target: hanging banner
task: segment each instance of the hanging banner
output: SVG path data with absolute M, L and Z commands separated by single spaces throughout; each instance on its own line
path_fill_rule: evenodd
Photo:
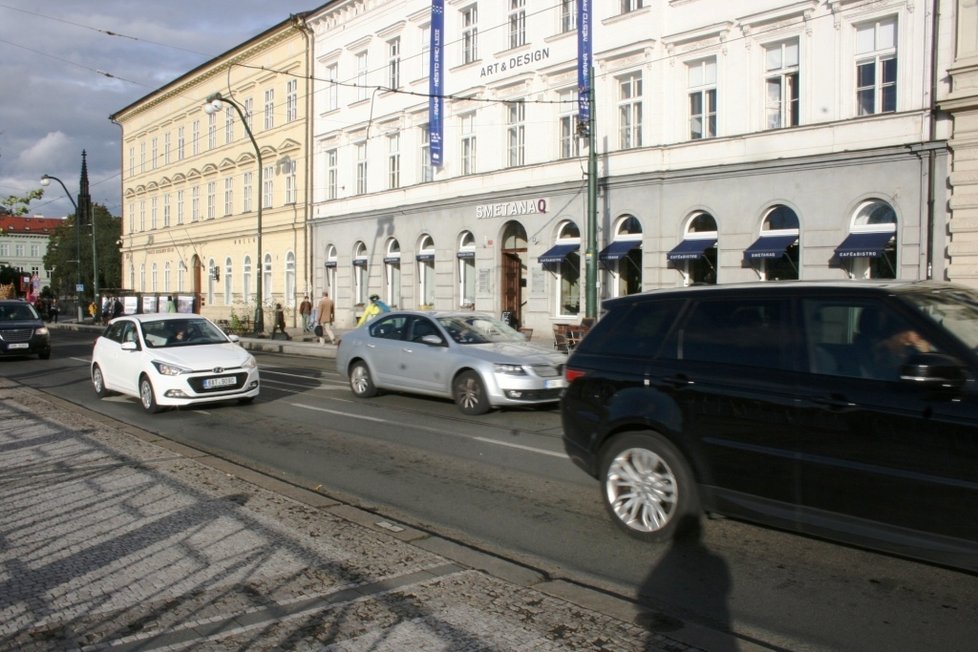
M 589 124 L 590 114 L 589 94 L 591 85 L 592 51 L 591 28 L 592 17 L 591 6 L 591 0 L 578 0 L 577 30 L 578 38 L 578 85 L 579 123 L 585 125 Z
M 431 165 L 435 167 L 443 166 L 443 58 L 444 0 L 432 0 L 430 34 L 431 40 L 429 54 L 430 58 L 429 77 L 429 141 Z

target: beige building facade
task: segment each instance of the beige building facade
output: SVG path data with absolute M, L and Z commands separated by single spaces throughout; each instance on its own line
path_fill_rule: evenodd
M 141 311 L 164 310 L 168 295 L 177 299 L 181 310 L 193 310 L 213 319 L 252 323 L 260 306 L 268 328 L 277 302 L 285 306 L 289 326 L 297 323 L 297 306 L 310 290 L 307 221 L 309 174 L 307 156 L 309 137 L 309 59 L 311 50 L 303 14 L 295 15 L 147 95 L 111 116 L 122 129 L 122 189 L 123 223 L 121 245 L 123 287 L 139 298 L 129 300 L 128 311 L 136 304 Z M 223 101 L 208 102 L 217 93 Z

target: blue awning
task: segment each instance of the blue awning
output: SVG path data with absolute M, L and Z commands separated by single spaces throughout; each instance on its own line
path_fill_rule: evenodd
M 368 259 L 366 258 L 355 258 L 352 262 L 353 266 L 358 267 L 367 267 Z
M 457 253 L 457 258 L 462 259 L 475 259 L 475 250 L 459 250 Z
M 328 268 L 336 268 L 337 266 L 337 261 L 333 260 L 329 260 L 325 261 L 325 267 Z
M 835 255 L 839 258 L 876 257 L 880 256 L 887 245 L 895 236 L 895 232 L 871 232 L 869 233 L 851 233 L 846 238 L 835 250 Z
M 428 262 L 432 261 L 436 258 L 434 253 L 420 253 L 416 255 L 416 261 Z
M 400 255 L 395 255 L 393 256 L 386 256 L 383 260 L 385 264 L 399 264 L 401 260 Z
M 613 242 L 598 254 L 601 261 L 617 261 L 626 256 L 631 251 L 637 248 L 641 248 L 641 240 L 622 240 Z
M 797 234 L 785 235 L 761 236 L 751 245 L 745 250 L 744 255 L 746 259 L 756 259 L 781 258 L 785 253 L 786 249 L 795 243 L 799 239 Z
M 538 262 L 542 264 L 555 263 L 561 263 L 567 255 L 572 252 L 576 251 L 580 248 L 578 243 L 572 244 L 558 244 L 551 248 L 538 258 Z
M 707 249 L 715 246 L 718 241 L 714 238 L 689 238 L 681 241 L 680 244 L 667 253 L 667 260 L 672 261 L 695 260 L 703 256 Z

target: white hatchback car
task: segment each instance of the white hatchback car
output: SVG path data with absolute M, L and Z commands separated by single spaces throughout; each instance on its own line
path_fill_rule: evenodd
M 92 356 L 91 378 L 98 397 L 114 392 L 137 397 L 147 412 L 154 413 L 164 406 L 183 406 L 215 401 L 236 400 L 241 403 L 248 403 L 258 396 L 260 388 L 259 372 L 255 358 L 238 344 L 237 337 L 227 335 L 211 321 L 198 315 L 181 313 L 154 313 L 123 316 L 112 320 L 95 342 Z

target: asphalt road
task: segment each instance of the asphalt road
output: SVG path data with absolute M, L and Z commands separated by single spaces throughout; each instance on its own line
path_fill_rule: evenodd
M 701 539 L 668 546 L 649 546 L 617 533 L 602 510 L 596 483 L 573 466 L 563 454 L 557 409 L 512 410 L 465 418 L 447 401 L 390 394 L 367 400 L 355 400 L 327 359 L 260 354 L 263 395 L 250 406 L 225 405 L 144 415 L 135 400 L 117 396 L 97 401 L 86 375 L 91 334 L 59 331 L 52 360 L 0 359 L 1 374 L 124 422 L 203 449 L 307 487 L 321 486 L 323 492 L 420 528 L 433 530 L 564 577 L 640 600 L 666 613 L 721 629 L 731 629 L 746 638 L 778 650 L 973 650 L 978 636 L 978 576 L 728 520 L 705 520 Z M 675 624 L 665 618 L 648 626 L 666 632 Z

